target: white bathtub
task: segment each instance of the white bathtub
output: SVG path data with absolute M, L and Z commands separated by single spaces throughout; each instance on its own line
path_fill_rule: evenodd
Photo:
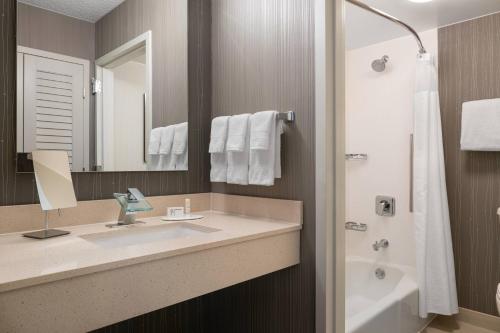
M 418 289 L 415 270 L 410 267 L 382 264 L 356 257 L 349 257 L 346 261 L 346 332 L 351 333 L 416 333 L 422 330 L 429 321 L 418 318 Z M 385 270 L 386 275 L 384 279 L 378 279 L 375 275 L 376 268 L 381 268 Z

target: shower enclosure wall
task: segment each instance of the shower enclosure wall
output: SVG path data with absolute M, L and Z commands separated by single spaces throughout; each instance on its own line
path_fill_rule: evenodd
M 348 332 L 358 333 L 369 332 L 370 327 L 384 327 L 387 332 L 414 333 L 427 322 L 418 318 L 418 291 L 416 281 L 416 250 L 413 218 L 410 209 L 410 136 L 412 128 L 416 54 L 415 41 L 412 35 L 346 52 L 346 154 L 367 154 L 367 159 L 346 161 L 346 220 L 366 224 L 368 228 L 366 232 L 346 230 L 347 274 L 357 275 L 356 280 L 361 280 L 367 287 L 361 288 L 355 283 L 347 283 L 346 311 Z M 379 195 L 395 197 L 395 217 L 377 216 L 375 209 L 376 199 Z M 429 53 L 437 56 L 437 29 L 420 34 Z M 384 55 L 390 56 L 383 72 L 375 72 L 371 66 L 372 62 Z M 388 248 L 373 251 L 372 243 L 386 238 L 389 242 Z M 378 279 L 375 274 L 377 268 L 385 269 L 386 275 L 384 279 Z M 347 281 L 355 278 L 347 276 Z

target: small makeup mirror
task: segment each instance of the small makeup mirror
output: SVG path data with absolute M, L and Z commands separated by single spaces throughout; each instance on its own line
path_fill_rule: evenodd
M 50 238 L 69 234 L 69 232 L 60 230 L 49 229 L 48 211 L 72 207 L 76 207 L 77 203 L 71 176 L 69 160 L 67 152 L 63 151 L 32 151 L 32 157 L 37 187 L 41 207 L 45 214 L 45 229 L 40 231 L 24 234 L 23 236 L 30 238 L 41 239 Z

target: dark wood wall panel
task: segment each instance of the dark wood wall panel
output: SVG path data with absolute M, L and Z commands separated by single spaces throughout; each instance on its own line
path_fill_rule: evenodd
M 288 128 L 283 141 L 283 178 L 273 187 L 243 187 L 212 184 L 212 191 L 236 194 L 304 200 L 304 228 L 301 235 L 301 265 L 283 270 L 170 307 L 102 329 L 98 333 L 125 332 L 161 332 L 234 333 L 313 333 L 315 326 L 315 266 L 314 139 L 313 3 L 309 0 L 269 0 L 256 2 L 252 0 L 212 0 L 212 52 L 213 116 L 235 114 L 269 109 L 294 110 L 297 114 L 297 123 Z M 192 7 L 201 9 L 200 16 L 190 16 L 190 26 L 202 21 L 205 29 L 200 29 L 200 42 L 207 43 L 206 38 L 210 36 L 210 28 L 203 19 L 210 15 L 210 7 L 207 0 L 191 0 Z
M 73 173 L 73 179 L 78 200 L 92 200 L 112 198 L 112 193 L 125 191 L 127 187 L 138 187 L 147 195 L 161 195 L 206 192 L 210 191 L 208 143 L 211 108 L 210 83 L 210 72 L 206 68 L 210 58 L 206 53 L 210 42 L 200 41 L 199 33 L 191 29 L 189 34 L 199 38 L 189 42 L 188 61 L 189 85 L 188 89 L 189 105 L 189 172 L 131 172 L 109 173 Z M 0 64 L 1 68 L 0 81 L 0 205 L 32 204 L 37 202 L 36 188 L 32 174 L 15 174 L 15 151 L 16 81 L 16 0 L 0 0 L 2 14 L 0 46 Z
M 212 110 L 213 116 L 253 113 L 264 110 L 295 111 L 297 116 L 296 123 L 287 127 L 282 144 L 282 157 L 283 177 L 272 187 L 212 184 L 213 192 L 300 200 L 304 201 L 304 228 L 301 234 L 301 265 L 279 272 L 222 293 L 226 302 L 218 302 L 218 298 L 214 298 L 209 307 L 213 322 L 221 324 L 224 320 L 223 315 L 232 311 L 237 319 L 226 323 L 227 332 L 237 331 L 237 322 L 248 324 L 246 332 L 313 332 L 315 307 L 315 230 L 314 143 L 314 7 L 312 0 L 212 0 L 212 42 L 213 68 L 212 79 L 213 102 Z
M 61 54 L 93 61 L 95 56 L 95 31 L 94 24 L 28 5 L 22 3 L 18 3 L 18 9 L 17 40 L 19 45 Z
M 463 307 L 497 316 L 494 294 L 500 279 L 500 224 L 496 212 L 500 204 L 500 152 L 460 152 L 461 119 L 462 103 L 467 101 L 494 98 L 500 98 L 500 14 L 496 14 L 439 29 L 439 69 L 440 91 L 448 191 L 459 303 Z

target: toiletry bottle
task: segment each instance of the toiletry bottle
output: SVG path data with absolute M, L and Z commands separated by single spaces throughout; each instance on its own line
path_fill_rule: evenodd
M 191 213 L 191 204 L 190 199 L 185 199 L 185 215 L 188 215 L 188 217 Z

